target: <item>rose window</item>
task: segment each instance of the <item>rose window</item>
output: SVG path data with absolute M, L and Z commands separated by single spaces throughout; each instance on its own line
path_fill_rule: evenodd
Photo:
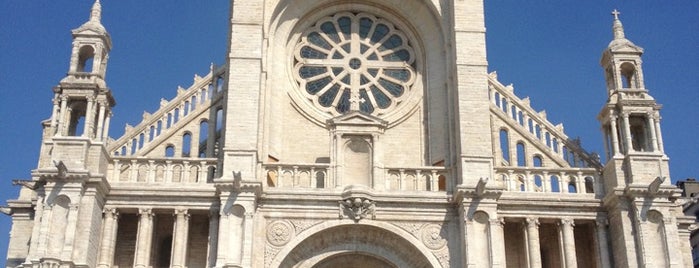
M 344 114 L 350 111 L 360 111 L 367 114 L 378 115 L 384 114 L 401 103 L 409 94 L 415 78 L 415 54 L 404 33 L 394 27 L 392 23 L 368 14 L 341 13 L 331 17 L 324 18 L 304 33 L 295 49 L 295 76 L 300 86 L 300 91 L 319 108 L 334 115 Z

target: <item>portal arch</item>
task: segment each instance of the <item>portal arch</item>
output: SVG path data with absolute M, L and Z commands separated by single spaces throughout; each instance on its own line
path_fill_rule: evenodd
M 419 240 L 405 231 L 389 223 L 366 221 L 358 223 L 346 220 L 332 220 L 316 225 L 296 235 L 293 240 L 283 247 L 270 263 L 270 267 L 299 267 L 329 267 L 342 261 L 361 257 L 372 263 L 388 265 L 386 267 L 441 267 L 440 263 L 429 249 Z

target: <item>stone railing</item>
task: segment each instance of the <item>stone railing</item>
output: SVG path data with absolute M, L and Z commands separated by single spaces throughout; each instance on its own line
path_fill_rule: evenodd
M 546 119 L 546 111 L 537 112 L 531 107 L 529 98 L 521 99 L 514 94 L 514 88 L 512 85 L 504 86 L 497 80 L 497 74 L 493 72 L 489 76 L 489 97 L 493 105 L 493 109 L 497 112 L 502 112 L 503 116 L 514 122 L 531 135 L 538 140 L 550 151 L 564 159 L 571 167 L 596 167 L 601 168 L 598 158 L 586 152 L 579 144 L 579 140 L 571 140 L 564 132 L 564 128 L 562 124 L 554 125 Z
M 138 125 L 134 126 L 127 125 L 126 130 L 124 135 L 115 141 L 110 143 L 107 147 L 114 156 L 127 156 L 134 155 L 140 150 L 153 142 L 170 128 L 177 127 L 178 123 L 185 122 L 190 115 L 197 114 L 207 109 L 215 103 L 222 96 L 223 80 L 225 69 L 223 65 L 216 69 L 212 66 L 211 71 L 204 77 L 195 76 L 193 85 L 186 89 L 178 88 L 176 97 L 169 101 L 162 99 L 158 110 L 152 114 L 144 112 L 143 119 Z
M 330 164 L 265 164 L 263 168 L 266 179 L 266 185 L 269 187 L 280 188 L 332 188 L 336 186 L 336 182 Z M 446 191 L 448 182 L 449 173 L 447 169 L 443 167 L 419 167 L 417 168 L 386 168 L 379 170 L 378 176 L 383 176 L 383 178 L 374 178 L 374 181 L 381 181 L 385 182 L 385 189 L 399 191 Z
M 391 190 L 416 191 L 446 191 L 448 188 L 448 179 L 450 176 L 448 169 L 441 167 L 432 166 L 430 167 L 408 168 L 389 168 L 385 169 L 385 175 L 386 189 Z
M 176 183 L 205 184 L 211 181 L 213 177 L 217 163 L 217 158 L 142 158 L 120 157 L 114 157 L 108 167 L 107 179 L 111 183 Z
M 495 170 L 496 179 L 507 191 L 524 192 L 565 193 L 571 193 L 588 194 L 597 193 L 601 188 L 598 180 L 599 174 L 597 170 L 593 168 L 557 168 L 535 167 L 497 167 Z
M 332 181 L 330 177 L 330 164 L 267 164 L 263 166 L 266 177 L 266 184 L 269 187 L 284 188 L 327 188 Z

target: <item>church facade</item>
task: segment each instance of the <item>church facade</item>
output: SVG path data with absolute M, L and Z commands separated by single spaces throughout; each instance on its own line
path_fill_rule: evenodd
M 31 179 L 14 181 L 22 186 L 19 196 L 1 210 L 13 218 L 6 267 L 533 267 L 692 267 L 688 228 L 694 219 L 683 216 L 679 189 L 670 184 L 668 158 L 664 153 L 658 104 L 644 85 L 641 48 L 627 39 L 616 10 L 612 21 L 613 37 L 600 61 L 605 75 L 608 99 L 598 116 L 605 139 L 606 163 L 587 151 L 539 112 L 487 70 L 483 1 L 364 0 L 274 1 L 253 0 L 231 1 L 230 38 L 226 65 L 212 66 L 206 76 L 196 76 L 191 87 L 179 89 L 175 98 L 161 101 L 158 111 L 143 114 L 143 120 L 115 140 L 109 136 L 111 109 L 117 103 L 104 79 L 112 45 L 110 35 L 100 21 L 102 5 L 96 0 L 87 22 L 74 30 L 69 72 L 55 87 L 51 118 L 43 122 L 43 139 L 37 168 L 31 171 Z

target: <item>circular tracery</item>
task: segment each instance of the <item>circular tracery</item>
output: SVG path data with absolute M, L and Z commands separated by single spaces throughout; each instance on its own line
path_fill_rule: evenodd
M 343 114 L 353 110 L 374 115 L 384 114 L 398 105 L 408 96 L 415 79 L 415 54 L 405 35 L 390 22 L 365 13 L 342 13 L 322 19 L 304 33 L 295 48 L 295 76 L 300 86 L 300 92 L 320 109 L 333 115 Z

